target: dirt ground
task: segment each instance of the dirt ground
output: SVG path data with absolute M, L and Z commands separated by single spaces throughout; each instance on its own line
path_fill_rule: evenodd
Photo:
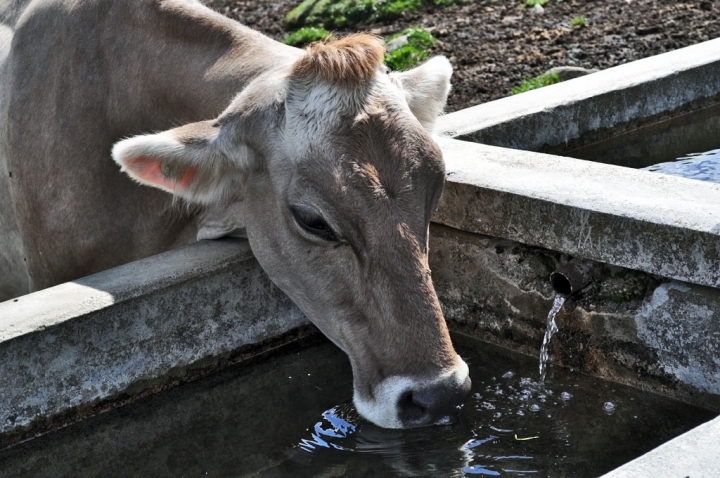
M 367 25 L 359 29 L 387 36 L 413 26 L 421 26 L 432 31 L 439 41 L 434 45 L 432 54 L 444 54 L 454 64 L 453 87 L 446 111 L 453 111 L 509 95 L 523 79 L 536 76 L 553 67 L 567 65 L 603 69 L 720 37 L 720 0 L 685 2 L 669 0 L 549 0 L 542 13 L 535 13 L 529 8 L 522 8 L 520 0 L 471 0 L 463 4 L 450 7 L 408 13 L 398 20 Z M 206 4 L 220 12 L 277 39 L 284 35 L 283 18 L 289 10 L 298 4 L 300 0 L 205 0 Z M 570 20 L 584 15 L 587 22 L 585 26 L 570 27 Z

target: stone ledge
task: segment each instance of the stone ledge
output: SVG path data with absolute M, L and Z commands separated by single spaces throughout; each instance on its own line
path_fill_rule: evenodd
M 613 134 L 640 126 L 645 122 L 663 119 L 711 102 L 720 101 L 720 38 L 695 45 L 611 68 L 579 78 L 461 110 L 439 118 L 434 132 L 442 136 L 462 138 L 485 144 L 533 151 L 548 150 L 573 143 L 582 136 L 589 141 L 598 139 L 596 132 Z
M 433 221 L 458 229 L 512 240 L 609 264 L 642 271 L 696 284 L 720 287 L 720 185 L 580 160 L 440 138 L 448 175 L 445 189 Z
M 612 478 L 661 477 L 681 477 L 704 478 L 717 477 L 720 469 L 720 454 L 718 450 L 718 440 L 720 436 L 720 417 L 699 426 L 609 473 L 605 474 L 602 478 Z
M 79 407 L 86 407 L 122 394 L 138 384 L 146 388 L 160 384 L 176 371 L 210 357 L 226 356 L 245 345 L 262 342 L 308 323 L 304 316 L 281 291 L 272 284 L 253 257 L 245 240 L 222 240 L 194 244 L 0 304 L 0 389 L 3 395 L 0 401 L 0 435 L 18 431 Z

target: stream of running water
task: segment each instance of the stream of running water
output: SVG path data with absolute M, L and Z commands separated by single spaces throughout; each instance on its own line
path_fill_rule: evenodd
M 555 321 L 555 317 L 565 302 L 565 297 L 558 295 L 555 298 L 553 306 L 548 315 L 547 325 L 541 349 L 539 366 L 540 378 L 541 382 L 545 380 L 547 369 L 547 364 L 549 361 L 549 344 L 552 337 L 558 329 Z

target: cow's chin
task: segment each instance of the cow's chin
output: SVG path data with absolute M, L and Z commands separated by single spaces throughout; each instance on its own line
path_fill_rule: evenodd
M 456 414 L 469 394 L 470 384 L 468 365 L 459 356 L 457 364 L 440 376 L 433 379 L 420 380 L 404 376 L 389 376 L 373 388 L 373 397 L 365 397 L 359 394 L 356 386 L 354 394 L 354 404 L 359 414 L 372 423 L 384 428 L 401 429 L 428 426 L 444 422 L 446 417 Z M 427 406 L 425 410 L 412 402 L 413 393 L 424 398 L 417 400 Z M 437 403 L 428 403 L 427 395 L 438 397 Z M 410 402 L 410 410 L 405 402 Z

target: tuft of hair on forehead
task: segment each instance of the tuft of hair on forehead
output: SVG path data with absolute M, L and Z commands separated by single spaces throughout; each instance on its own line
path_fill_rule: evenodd
M 325 40 L 313 43 L 305 49 L 305 54 L 293 65 L 292 76 L 317 80 L 322 80 L 334 83 L 343 83 L 358 85 L 373 77 L 378 67 L 384 62 L 384 42 L 379 38 L 371 34 L 361 33 L 349 35 L 339 39 L 329 41 Z

